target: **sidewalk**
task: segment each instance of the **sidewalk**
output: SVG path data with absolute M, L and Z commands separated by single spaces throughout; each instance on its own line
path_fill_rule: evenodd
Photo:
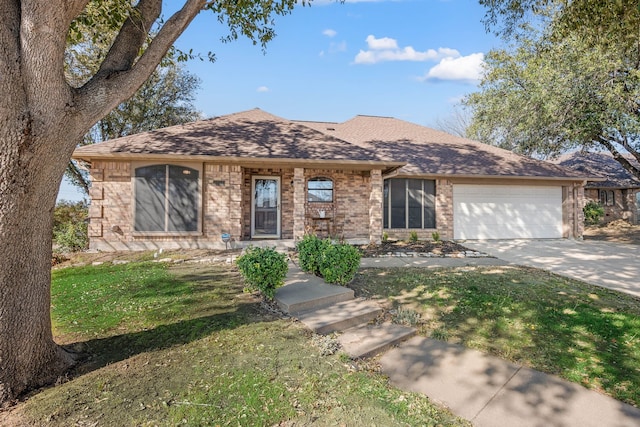
M 380 359 L 383 373 L 389 376 L 390 382 L 401 389 L 423 393 L 431 399 L 448 407 L 453 413 L 472 422 L 474 426 L 487 427 L 640 427 L 640 409 L 562 379 L 511 363 L 502 359 L 449 343 L 417 336 L 386 352 Z M 508 263 L 496 258 L 437 258 L 386 257 L 382 258 L 362 258 L 361 268 L 376 267 L 424 267 L 429 268 L 477 265 L 507 265 Z M 304 274 L 295 269 L 286 282 L 306 281 Z
M 574 383 L 565 381 L 557 377 L 519 366 L 495 357 L 459 346 L 422 337 L 415 337 L 381 356 L 382 372 L 389 376 L 391 383 L 402 389 L 423 393 L 431 399 L 444 405 L 457 415 L 471 421 L 474 426 L 487 427 L 635 427 L 640 426 L 640 410 L 634 407 Z

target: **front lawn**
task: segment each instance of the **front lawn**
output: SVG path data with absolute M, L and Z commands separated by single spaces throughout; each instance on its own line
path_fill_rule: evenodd
M 389 298 L 395 307 L 420 313 L 419 333 L 425 336 L 465 345 L 584 385 L 636 406 L 640 406 L 640 300 L 628 295 L 593 286 L 536 269 L 509 267 L 462 267 L 450 269 L 369 269 L 361 271 L 352 285 L 358 296 Z
M 419 394 L 404 392 L 390 386 L 384 377 L 339 355 L 321 357 L 319 349 L 312 346 L 310 333 L 299 324 L 276 316 L 252 294 L 243 293 L 243 284 L 235 267 L 223 264 L 184 264 L 175 266 L 147 262 L 138 263 L 67 268 L 53 271 L 52 294 L 52 318 L 57 339 L 84 356 L 76 371 L 56 386 L 37 391 L 11 415 L 10 424 L 59 426 L 82 425 L 116 426 L 129 425 L 221 425 L 246 426 L 341 425 L 393 426 L 424 425 L 469 425 Z

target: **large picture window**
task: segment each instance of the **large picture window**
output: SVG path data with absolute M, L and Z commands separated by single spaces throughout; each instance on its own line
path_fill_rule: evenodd
M 140 232 L 193 232 L 198 231 L 199 217 L 199 171 L 188 167 L 176 165 L 154 165 L 135 168 L 135 203 L 134 230 Z
M 388 179 L 384 181 L 384 188 L 383 201 L 384 211 L 383 216 L 384 228 L 435 228 L 435 180 L 409 179 Z
M 307 198 L 308 202 L 320 202 L 331 203 L 333 200 L 333 183 L 332 179 L 319 177 L 310 179 L 307 184 Z

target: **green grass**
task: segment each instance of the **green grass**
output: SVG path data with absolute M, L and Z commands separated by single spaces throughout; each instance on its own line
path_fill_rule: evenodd
M 421 316 L 420 334 L 434 338 L 462 344 L 569 380 L 601 391 L 617 399 L 640 407 L 640 300 L 631 296 L 597 287 L 534 269 L 509 267 L 465 267 L 452 269 L 371 269 L 361 272 L 352 285 L 358 295 L 389 298 L 398 307 L 417 311 Z
M 138 263 L 119 266 L 108 265 L 57 270 L 52 275 L 52 313 L 57 335 L 68 343 L 68 347 L 84 353 L 85 357 L 75 372 L 59 385 L 39 391 L 29 398 L 19 410 L 24 422 L 33 425 L 61 426 L 74 425 L 229 425 L 240 426 L 303 425 L 352 425 L 383 426 L 432 425 L 468 425 L 419 394 L 404 392 L 389 386 L 385 378 L 369 369 L 356 369 L 340 355 L 324 356 L 311 344 L 311 334 L 298 323 L 269 314 L 254 295 L 242 293 L 243 283 L 234 267 L 226 265 L 185 265 L 170 268 L 157 263 Z

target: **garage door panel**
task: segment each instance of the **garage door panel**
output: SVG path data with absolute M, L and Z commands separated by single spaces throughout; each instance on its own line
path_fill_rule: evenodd
M 538 187 L 522 186 L 459 185 L 454 185 L 454 239 L 498 239 L 521 238 L 562 238 L 562 187 L 548 186 Z

